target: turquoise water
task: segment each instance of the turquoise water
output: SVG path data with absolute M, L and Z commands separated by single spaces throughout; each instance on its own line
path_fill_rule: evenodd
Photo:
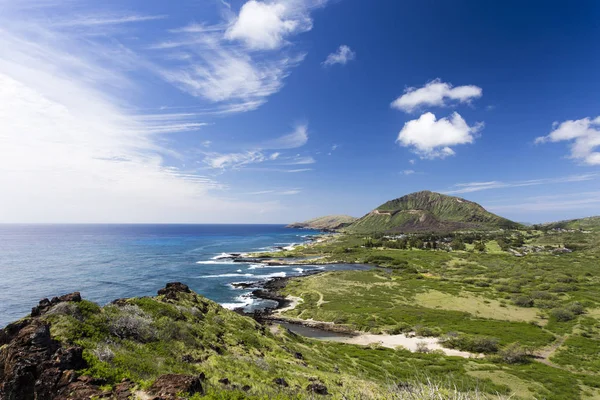
M 225 253 L 265 250 L 305 241 L 308 235 L 315 235 L 316 231 L 287 229 L 280 225 L 0 225 L 0 327 L 26 315 L 40 299 L 80 290 L 84 298 L 104 304 L 121 297 L 153 295 L 169 281 L 181 281 L 197 292 L 228 307 L 245 306 L 249 309 L 264 305 L 249 297 L 250 289 L 234 289 L 231 282 L 252 282 L 279 276 L 298 275 L 304 271 L 292 266 L 269 267 L 248 263 L 234 263 L 230 260 L 214 259 Z M 338 265 L 325 267 L 331 269 L 345 269 L 353 266 Z M 303 270 L 326 268 L 314 266 L 303 267 Z

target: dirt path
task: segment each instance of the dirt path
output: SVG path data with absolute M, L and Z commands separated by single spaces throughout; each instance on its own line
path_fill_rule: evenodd
M 567 340 L 568 336 L 566 335 L 561 337 L 545 349 L 542 349 L 535 354 L 536 360 L 542 363 L 555 368 L 562 369 L 566 369 L 562 367 L 555 364 L 550 361 L 550 359 L 555 353 L 563 344 Z

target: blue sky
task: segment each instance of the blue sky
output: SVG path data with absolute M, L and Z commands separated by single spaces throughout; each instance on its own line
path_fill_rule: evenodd
M 537 1 L 519 2 L 443 1 L 281 0 L 261 1 L 181 0 L 176 3 L 163 1 L 0 0 L 0 188 L 0 222 L 98 222 L 281 223 L 328 214 L 362 215 L 389 199 L 423 189 L 457 195 L 478 202 L 495 213 L 520 221 L 539 222 L 600 214 L 600 53 L 596 50 L 600 35 L 600 4 L 595 1 Z

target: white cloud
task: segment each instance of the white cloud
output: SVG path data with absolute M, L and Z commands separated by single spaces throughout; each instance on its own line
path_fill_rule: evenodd
M 286 196 L 299 194 L 303 191 L 300 189 L 289 189 L 287 190 L 266 190 L 254 192 L 246 193 L 249 195 L 267 195 L 265 194 L 274 195 Z
M 312 30 L 312 21 L 309 15 L 309 11 L 302 2 L 294 1 L 272 1 L 268 2 L 248 0 L 241 8 L 238 16 L 226 31 L 225 37 L 230 40 L 238 40 L 244 43 L 248 48 L 256 50 L 274 50 L 285 44 L 285 38 L 293 34 Z
M 455 112 L 448 118 L 442 118 L 437 121 L 434 114 L 428 112 L 420 116 L 418 119 L 409 121 L 405 124 L 398 136 L 397 141 L 402 147 L 411 147 L 415 153 L 419 154 L 423 158 L 431 159 L 436 158 L 443 158 L 456 154 L 450 146 L 473 143 L 475 136 L 483 126 L 481 122 L 470 127 L 461 116 Z
M 594 119 L 588 118 L 577 120 L 570 120 L 560 123 L 555 123 L 554 129 L 549 135 L 537 138 L 535 143 L 558 142 L 565 141 L 570 142 L 570 158 L 580 160 L 589 165 L 600 165 L 600 152 L 595 151 L 600 145 L 600 116 Z
M 596 211 L 600 203 L 600 192 L 584 192 L 547 196 L 543 196 L 527 198 L 514 204 L 490 206 L 486 207 L 491 211 L 496 212 L 525 212 L 529 215 L 536 213 L 554 211 L 566 211 L 571 210 L 576 211 L 581 214 L 582 210 L 592 210 L 589 214 Z
M 497 181 L 479 182 L 460 183 L 453 186 L 453 189 L 443 192 L 447 194 L 455 194 L 475 192 L 485 190 L 532 186 L 554 184 L 561 183 L 580 182 L 598 179 L 599 174 L 582 174 L 563 177 L 527 180 L 508 182 Z
M 248 164 L 259 163 L 263 162 L 269 159 L 261 151 L 246 151 L 248 152 L 223 154 L 219 153 L 208 153 L 204 159 L 204 162 L 214 169 L 238 169 Z
M 69 27 L 88 27 L 92 26 L 115 25 L 133 23 L 144 22 L 164 19 L 168 17 L 165 15 L 101 15 L 94 14 L 92 15 L 76 15 L 64 20 L 51 23 L 51 26 L 64 28 Z
M 247 222 L 262 209 L 281 210 L 277 202 L 256 203 L 223 199 L 219 191 L 227 187 L 210 177 L 169 164 L 166 160 L 180 157 L 176 148 L 169 147 L 165 135 L 173 132 L 196 131 L 206 124 L 194 114 L 139 114 L 129 111 L 137 107 L 128 101 L 132 92 L 140 93 L 141 89 L 127 74 L 128 68 L 137 57 L 110 40 L 96 41 L 49 28 L 40 20 L 30 20 L 30 14 L 0 14 L 0 118 L 2 125 L 0 132 L 0 222 L 238 222 L 243 220 Z
M 276 139 L 264 143 L 261 147 L 265 149 L 291 149 L 301 147 L 305 145 L 308 141 L 308 127 L 305 123 L 297 126 L 294 131 L 288 134 L 282 136 Z
M 412 159 L 410 159 L 409 162 L 412 166 L 413 165 L 416 163 L 416 160 Z
M 281 90 L 292 69 L 304 60 L 305 54 L 292 48 L 287 51 L 272 51 L 284 45 L 292 36 L 312 28 L 311 9 L 325 5 L 326 0 L 282 0 L 262 2 L 251 0 L 242 5 L 238 16 L 233 16 L 231 21 L 214 25 L 193 24 L 177 29 L 170 30 L 170 36 L 149 47 L 170 61 L 170 66 L 156 69 L 158 73 L 166 80 L 191 95 L 205 99 L 219 106 L 214 111 L 219 114 L 243 112 L 254 110 L 266 102 L 268 97 Z M 241 46 L 236 41 L 240 41 L 245 45 Z
M 312 164 L 316 163 L 316 161 L 313 157 L 309 156 L 301 156 L 297 155 L 289 160 L 289 161 L 284 162 L 283 165 L 303 165 Z
M 424 106 L 446 106 L 449 101 L 456 101 L 462 103 L 468 103 L 472 100 L 482 96 L 482 89 L 474 85 L 469 85 L 453 87 L 450 83 L 443 82 L 438 78 L 428 83 L 424 86 L 420 88 L 416 88 L 412 87 L 405 90 L 405 94 L 399 97 L 390 104 L 393 108 L 407 112 L 412 112 Z
M 401 173 L 401 174 L 406 175 L 410 175 L 415 174 L 415 171 L 413 170 L 407 169 L 409 170 L 403 170 Z
M 324 66 L 331 66 L 337 64 L 345 65 L 350 61 L 355 59 L 356 53 L 352 51 L 350 47 L 346 45 L 341 45 L 336 52 L 329 54 L 325 61 L 323 63 Z
M 279 165 L 311 164 L 317 162 L 311 157 L 289 156 L 285 156 L 280 152 L 274 152 L 268 155 L 266 154 L 265 150 L 284 150 L 296 148 L 304 146 L 308 140 L 308 126 L 305 124 L 296 127 L 293 132 L 263 143 L 250 150 L 241 152 L 225 153 L 218 153 L 214 152 L 205 154 L 204 163 L 210 167 L 216 169 L 240 169 L 250 164 L 254 164 L 277 161 Z

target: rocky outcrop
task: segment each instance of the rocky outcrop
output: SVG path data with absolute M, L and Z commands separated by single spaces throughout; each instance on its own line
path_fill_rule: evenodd
M 158 291 L 158 295 L 163 295 L 166 299 L 177 300 L 177 293 L 192 293 L 188 286 L 180 282 L 172 282 L 166 284 L 165 288 L 163 288 Z
M 77 346 L 64 347 L 57 341 L 51 338 L 50 331 L 50 326 L 37 319 L 31 319 L 19 322 L 17 327 L 9 325 L 4 331 L 4 340 L 9 339 L 0 350 L 0 398 L 8 400 L 50 400 L 55 398 L 58 394 L 71 391 L 70 387 L 77 379 L 76 371 L 85 367 L 85 362 L 82 355 L 82 348 Z
M 41 300 L 32 310 L 31 316 L 11 324 L 0 330 L 0 400 L 88 400 L 92 398 L 119 400 L 131 399 L 137 389 L 136 384 L 126 379 L 114 386 L 113 390 L 103 390 L 107 382 L 87 376 L 80 376 L 79 371 L 87 367 L 81 347 L 62 343 L 52 338 L 50 325 L 43 316 L 59 303 L 81 301 L 80 293 L 76 292 L 64 296 Z M 164 400 L 179 399 L 178 394 L 185 393 L 194 394 L 198 393 L 203 394 L 203 385 L 204 375 L 194 376 L 172 374 L 160 376 L 147 392 L 153 400 Z M 175 282 L 168 285 L 158 293 L 168 298 L 176 298 L 178 293 L 192 293 L 186 285 Z
M 152 385 L 149 390 L 149 393 L 153 396 L 153 400 L 164 400 L 179 399 L 178 393 L 186 393 L 190 395 L 199 394 L 204 394 L 203 383 L 206 377 L 202 374 L 195 376 L 172 374 L 160 376 Z

